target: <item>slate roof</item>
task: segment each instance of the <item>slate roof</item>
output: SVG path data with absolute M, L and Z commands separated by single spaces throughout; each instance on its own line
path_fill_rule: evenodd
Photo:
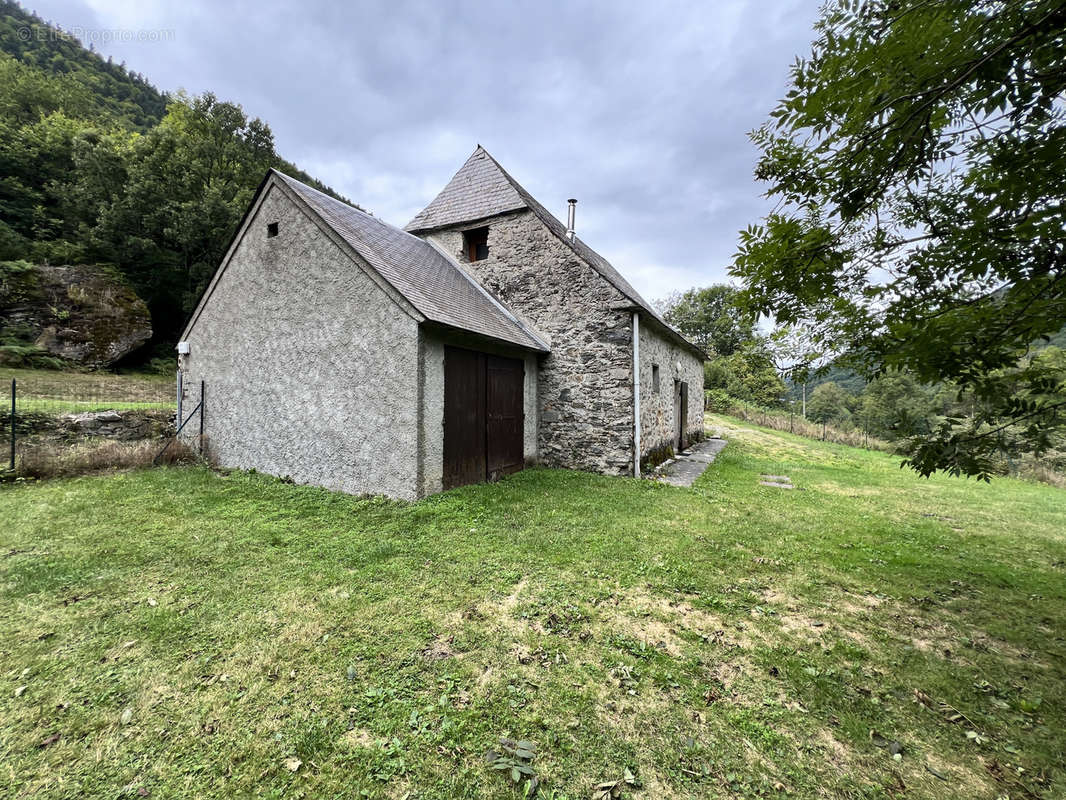
M 679 344 L 705 358 L 705 353 L 666 322 L 609 261 L 576 236 L 571 240 L 567 235 L 565 226 L 518 183 L 482 146 L 478 145 L 466 162 L 438 195 L 405 226 L 405 230 L 414 233 L 422 233 L 453 225 L 485 219 L 515 210 L 528 209 L 559 239 L 598 272 L 637 308 L 651 317 L 654 323 Z
M 273 174 L 284 182 L 331 228 L 363 258 L 398 292 L 430 321 L 542 352 L 549 351 L 548 345 L 443 253 L 432 245 L 361 210 L 329 196 L 274 169 Z
M 408 231 L 423 231 L 492 216 L 527 207 L 528 203 L 515 182 L 509 180 L 495 161 L 479 144 L 475 151 L 434 200 L 427 206 L 404 228 Z

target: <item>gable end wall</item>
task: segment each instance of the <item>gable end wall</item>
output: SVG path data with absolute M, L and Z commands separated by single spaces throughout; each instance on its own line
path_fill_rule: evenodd
M 589 470 L 609 474 L 631 474 L 633 422 L 631 313 L 611 310 L 611 305 L 627 302 L 623 294 L 555 237 L 533 213 L 524 210 L 489 219 L 489 258 L 469 263 L 463 248 L 462 230 L 480 225 L 457 226 L 425 235 L 452 256 L 496 297 L 548 340 L 552 351 L 541 359 L 537 394 L 540 417 L 537 448 L 539 461 L 548 466 Z
M 184 408 L 191 410 L 199 400 L 200 380 L 206 381 L 205 422 L 209 455 L 222 466 L 256 470 L 354 494 L 381 494 L 413 500 L 418 492 L 418 325 L 368 274 L 277 186 L 269 186 L 188 336 L 191 353 L 178 359 L 184 373 Z M 267 222 L 279 222 L 279 234 L 271 239 L 266 236 Z M 189 440 L 195 439 L 195 421 L 190 424 Z

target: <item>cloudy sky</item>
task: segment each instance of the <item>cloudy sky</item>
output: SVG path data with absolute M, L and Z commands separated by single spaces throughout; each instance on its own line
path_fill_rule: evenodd
M 681 3 L 562 0 L 475 2 L 392 0 L 385 2 L 219 2 L 215 0 L 23 0 L 37 14 L 73 32 L 166 90 L 211 91 L 270 123 L 280 154 L 388 221 L 401 226 L 434 197 L 479 143 L 550 210 L 565 219 L 566 198 L 578 197 L 578 234 L 613 262 L 649 300 L 693 286 L 725 280 L 740 229 L 761 217 L 768 207 L 751 175 L 757 154 L 745 134 L 762 123 L 784 91 L 792 59 L 808 50 L 818 0 L 723 0 Z M 145 32 L 146 41 L 103 41 L 111 30 Z

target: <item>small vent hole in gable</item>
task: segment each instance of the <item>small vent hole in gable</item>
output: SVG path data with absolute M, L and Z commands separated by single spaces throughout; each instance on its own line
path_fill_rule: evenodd
M 272 222 L 267 224 L 267 238 L 277 237 L 279 230 L 279 222 Z

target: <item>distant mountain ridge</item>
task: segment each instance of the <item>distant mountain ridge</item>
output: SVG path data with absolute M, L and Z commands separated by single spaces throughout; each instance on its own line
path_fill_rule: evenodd
M 117 64 L 86 47 L 70 33 L 30 12 L 11 0 L 0 0 L 0 49 L 25 64 L 57 76 L 68 76 L 91 92 L 98 102 L 100 110 L 133 129 L 144 131 L 159 124 L 165 113 L 168 96 L 156 88 L 143 76 L 127 69 L 125 64 Z

